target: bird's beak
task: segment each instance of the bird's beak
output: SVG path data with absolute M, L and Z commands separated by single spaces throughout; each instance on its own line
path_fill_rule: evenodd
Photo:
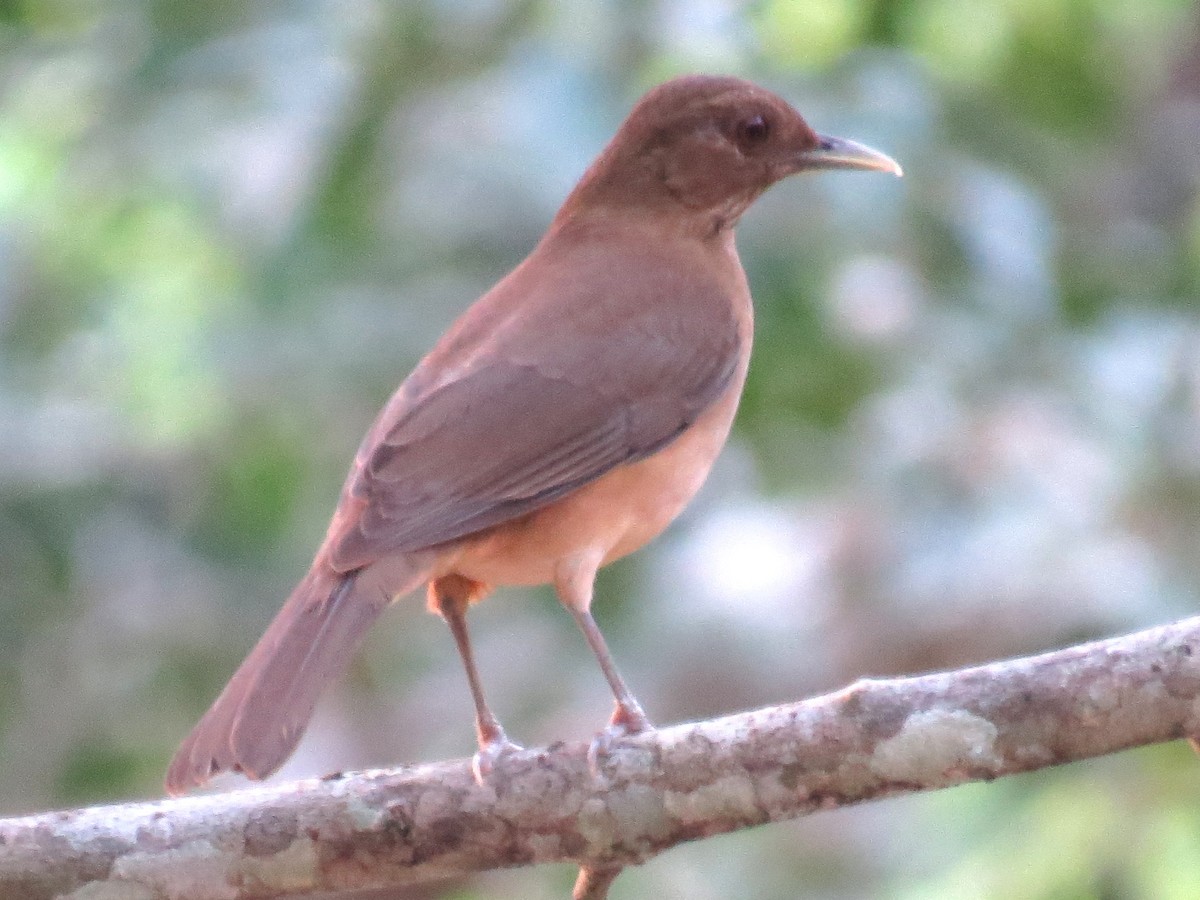
M 796 171 L 819 169 L 853 169 L 875 171 L 892 174 L 899 177 L 903 174 L 901 167 L 895 160 L 883 153 L 857 142 L 847 139 L 822 135 L 818 135 L 818 145 L 801 153 L 795 159 Z

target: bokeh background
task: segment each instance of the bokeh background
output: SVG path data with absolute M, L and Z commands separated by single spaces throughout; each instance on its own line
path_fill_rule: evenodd
M 0 814 L 157 796 L 168 757 L 273 615 L 317 546 L 352 452 L 378 407 L 450 320 L 528 251 L 577 177 L 643 89 L 678 72 L 745 74 L 789 96 L 818 129 L 868 141 L 903 161 L 905 180 L 845 172 L 795 179 L 772 190 L 746 217 L 738 238 L 758 307 L 756 356 L 735 434 L 702 496 L 661 541 L 602 575 L 596 611 L 628 678 L 656 721 L 671 722 L 799 698 L 856 678 L 966 665 L 1169 621 L 1200 608 L 1200 46 L 1197 10 L 1178 0 L 613 0 L 410 0 L 311 0 L 239 2 L 11 0 L 0 4 Z M 618 880 L 613 898 L 1197 898 L 1200 888 L 1200 764 L 1181 743 L 1005 781 L 815 816 L 679 849 Z M 347 678 L 329 693 L 284 777 L 467 754 L 473 749 L 469 698 L 448 631 L 413 599 L 385 618 Z M 506 590 L 472 614 L 482 669 L 497 711 L 522 743 L 588 738 L 610 712 L 607 691 L 581 638 L 548 592 Z M 427 897 L 561 898 L 575 875 L 565 866 L 492 875 L 424 892 Z

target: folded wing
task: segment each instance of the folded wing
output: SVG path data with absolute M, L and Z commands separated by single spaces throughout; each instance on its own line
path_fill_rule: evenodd
M 544 506 L 619 466 L 643 458 L 669 443 L 721 394 L 736 370 L 740 336 L 730 302 L 711 287 L 683 277 L 673 288 L 676 302 L 653 302 L 641 297 L 576 297 L 571 304 L 527 303 L 527 314 L 570 317 L 570 340 L 541 347 L 521 342 L 521 333 L 554 334 L 554 322 L 525 330 L 508 341 L 501 322 L 469 359 L 460 362 L 453 377 L 432 379 L 420 367 L 384 411 L 361 448 L 343 493 L 342 515 L 328 537 L 329 558 L 340 571 L 353 570 L 387 554 L 425 549 L 495 526 Z M 481 328 L 478 320 L 458 327 Z M 476 316 L 488 316 L 486 301 Z M 442 360 L 438 366 L 450 369 L 452 360 Z M 597 283 L 585 276 L 576 283 Z

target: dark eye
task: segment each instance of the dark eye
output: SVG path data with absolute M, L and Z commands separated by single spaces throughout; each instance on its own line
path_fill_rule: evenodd
M 754 115 L 739 122 L 737 128 L 737 137 L 740 144 L 746 147 L 761 145 L 768 137 L 770 133 L 770 125 L 762 115 Z

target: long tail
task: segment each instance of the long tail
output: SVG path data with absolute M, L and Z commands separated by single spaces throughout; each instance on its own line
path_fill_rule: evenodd
M 363 571 L 339 575 L 318 562 L 300 583 L 211 707 L 180 746 L 166 774 L 166 791 L 175 796 L 223 771 L 239 771 L 256 780 L 269 776 L 291 755 L 310 719 L 321 690 L 344 672 L 367 631 L 392 599 Z

